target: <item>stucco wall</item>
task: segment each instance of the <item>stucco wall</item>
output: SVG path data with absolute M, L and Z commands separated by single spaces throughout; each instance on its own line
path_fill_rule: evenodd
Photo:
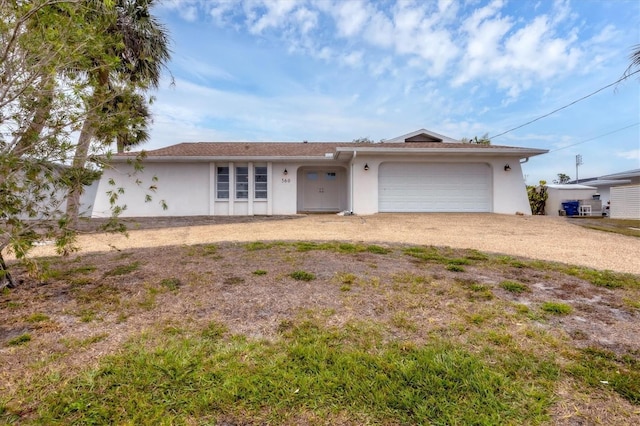
M 557 187 L 549 186 L 548 189 L 548 198 L 545 205 L 545 213 L 549 216 L 559 216 L 559 210 L 562 210 L 562 202 L 568 201 L 585 200 L 593 199 L 591 198 L 598 190 L 594 187 L 590 188 L 586 187 L 579 188 L 575 188 L 574 185 L 566 184 L 568 185 L 558 185 Z
M 231 163 L 227 162 L 209 163 L 147 163 L 143 171 L 133 176 L 133 168 L 126 164 L 116 164 L 114 169 L 106 170 L 97 189 L 93 217 L 105 217 L 111 215 L 107 192 L 122 187 L 125 194 L 119 195 L 118 204 L 128 206 L 122 214 L 123 217 L 166 216 L 211 215 L 287 215 L 296 214 L 297 165 L 290 163 L 267 164 L 268 172 L 267 200 L 255 199 L 250 189 L 250 200 L 233 200 L 233 189 L 230 200 L 220 200 L 215 198 L 216 177 L 216 166 L 227 166 L 250 165 L 250 177 L 252 181 L 254 165 L 262 165 L 266 163 Z M 152 202 L 144 203 L 146 194 L 151 194 Z M 168 208 L 163 210 L 159 200 L 165 200 Z M 146 189 L 151 185 L 155 185 L 158 189 L 154 192 Z M 111 178 L 116 182 L 115 186 L 107 184 Z M 234 188 L 233 175 L 229 187 Z M 153 182 L 153 176 L 157 176 L 157 182 Z M 140 185 L 136 184 L 136 179 L 141 180 Z M 286 168 L 287 174 L 283 175 Z
M 300 185 L 298 173 L 302 167 L 339 168 L 344 170 L 344 209 L 362 215 L 378 213 L 378 174 L 381 163 L 385 161 L 402 162 L 417 162 L 415 157 L 404 155 L 383 158 L 359 154 L 352 160 L 353 168 L 348 164 L 321 160 L 302 164 L 293 162 L 267 163 L 268 173 L 268 200 L 252 200 L 252 194 L 248 200 L 233 200 L 233 193 L 228 201 L 215 199 L 216 177 L 216 166 L 248 165 L 251 171 L 254 165 L 264 165 L 265 163 L 194 162 L 190 163 L 147 163 L 143 171 L 132 177 L 133 168 L 126 164 L 116 164 L 114 169 L 106 170 L 97 190 L 96 201 L 93 210 L 93 217 L 102 217 L 110 215 L 107 191 L 124 188 L 124 194 L 119 196 L 118 205 L 128 205 L 122 216 L 237 215 L 290 215 L 297 214 Z M 465 158 L 440 156 L 431 158 L 427 162 L 456 163 L 487 163 L 491 171 L 491 211 L 495 213 L 513 214 L 519 212 L 531 214 L 520 164 L 518 158 L 487 158 L 470 156 Z M 169 209 L 163 210 L 159 200 L 165 200 Z M 153 197 L 152 202 L 144 203 L 146 193 Z M 147 189 L 154 184 L 158 191 L 152 192 Z M 504 165 L 509 163 L 511 171 L 504 171 Z M 115 187 L 108 184 L 110 178 L 116 182 Z M 233 176 L 230 176 L 230 188 L 234 187 Z M 153 182 L 153 176 L 157 176 L 158 182 Z M 135 183 L 136 179 L 141 180 L 139 185 Z M 368 170 L 363 170 L 366 163 Z
M 357 214 L 373 214 L 378 212 L 378 176 L 380 164 L 384 162 L 421 162 L 466 163 L 487 163 L 491 167 L 492 183 L 492 213 L 513 214 L 517 212 L 530 215 L 531 211 L 526 192 L 526 188 L 519 159 L 506 157 L 494 158 L 475 157 L 471 156 L 465 158 L 441 156 L 419 161 L 410 156 L 396 156 L 389 158 L 374 157 L 360 154 L 353 160 L 354 167 L 353 171 L 354 181 L 353 212 Z M 510 165 L 511 171 L 503 170 L 506 164 Z M 364 170 L 365 164 L 369 166 L 369 170 Z
M 115 164 L 113 169 L 105 170 L 96 192 L 96 200 L 93 210 L 93 217 L 105 217 L 111 214 L 107 192 L 123 188 L 125 193 L 119 195 L 117 205 L 127 205 L 122 216 L 133 216 L 137 217 L 158 216 L 209 215 L 209 165 L 205 163 L 177 163 L 169 164 L 147 163 L 143 171 L 133 175 L 133 167 L 127 164 Z M 160 200 L 165 200 L 168 208 L 163 210 Z M 150 202 L 144 202 L 147 194 L 153 198 Z M 151 185 L 158 187 L 156 191 L 148 190 Z M 108 184 L 110 179 L 115 180 L 115 185 Z M 158 178 L 154 183 L 153 176 Z M 141 181 L 138 185 L 135 180 Z

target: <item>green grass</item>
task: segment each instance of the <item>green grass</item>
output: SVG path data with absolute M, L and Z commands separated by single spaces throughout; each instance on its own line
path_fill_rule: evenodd
M 124 265 L 120 265 L 104 273 L 104 277 L 115 276 L 119 276 L 128 274 L 140 268 L 140 262 L 136 261 L 129 264 Z
M 387 254 L 391 252 L 391 250 L 377 245 L 369 245 L 335 242 L 310 242 L 306 241 L 302 242 L 290 243 L 298 252 L 317 251 L 328 251 L 345 254 L 349 254 L 367 252 L 377 254 Z
M 299 281 L 311 281 L 316 279 L 316 276 L 312 273 L 311 273 L 304 271 L 299 270 L 291 273 L 288 275 L 292 278 Z
M 577 349 L 574 335 L 560 340 L 553 324 L 549 325 L 549 316 L 571 314 L 571 306 L 560 301 L 540 304 L 523 297 L 530 305 L 512 303 L 503 291 L 518 294 L 532 291 L 525 283 L 583 280 L 612 290 L 629 309 L 640 309 L 640 277 L 562 264 L 485 254 L 477 251 L 423 246 L 388 249 L 381 246 L 337 243 L 252 243 L 232 247 L 252 251 L 273 249 L 272 253 L 243 253 L 248 258 L 276 255 L 296 260 L 306 258 L 305 251 L 323 250 L 351 257 L 359 268 L 339 267 L 330 279 L 324 276 L 316 278 L 331 291 L 344 293 L 335 297 L 349 309 L 364 303 L 374 312 L 358 323 L 348 317 L 350 312 L 338 307 L 299 311 L 296 319 L 278 317 L 279 325 L 264 341 L 231 333 L 223 323 L 213 322 L 203 328 L 199 321 L 153 323 L 145 336 L 136 336 L 124 347 L 118 346 L 113 355 L 100 359 L 98 369 L 74 370 L 68 376 L 53 383 L 36 377 L 11 401 L 0 399 L 0 423 L 19 422 L 24 411 L 32 424 L 292 424 L 518 424 L 549 423 L 559 381 L 569 379 L 592 397 L 608 401 L 615 393 L 640 406 L 640 355 L 617 348 L 615 353 L 596 348 Z M 70 294 L 79 305 L 72 310 L 83 321 L 104 321 L 106 327 L 111 312 L 121 322 L 136 316 L 140 309 L 158 309 L 162 297 L 180 286 L 180 280 L 158 276 L 142 282 L 132 298 L 118 292 L 118 286 L 90 275 L 73 278 L 62 270 L 59 276 L 69 280 Z M 80 340 L 60 339 L 61 357 L 105 339 L 106 333 Z M 260 277 L 268 272 L 249 265 L 242 276 L 219 275 L 225 285 L 251 285 L 250 273 Z M 226 245 L 189 247 L 195 255 L 210 254 L 209 260 L 226 253 Z M 141 266 L 132 259 L 114 261 L 127 264 L 110 270 L 105 276 L 128 274 Z M 35 323 L 50 320 L 45 314 L 29 312 L 15 316 L 20 320 Z M 298 270 L 276 279 L 315 280 L 314 273 Z M 7 343 L 14 346 L 28 343 L 31 337 L 27 332 Z M 24 303 L 7 299 L 16 293 L 8 293 L 5 308 L 23 307 Z M 405 269 L 387 267 L 392 260 L 411 264 Z M 369 263 L 379 264 L 378 277 L 370 277 Z M 464 271 L 470 265 L 466 274 L 448 274 L 442 270 Z M 295 261 L 290 271 L 307 263 Z M 548 332 L 541 329 L 539 322 L 551 327 Z M 187 274 L 187 283 L 198 281 Z
M 180 279 L 174 277 L 172 278 L 167 278 L 160 281 L 160 285 L 165 288 L 166 288 L 171 291 L 174 291 L 178 289 L 182 284 L 180 280 Z
M 310 322 L 286 327 L 279 340 L 271 343 L 249 340 L 241 336 L 224 336 L 225 331 L 215 324 L 213 334 L 203 337 L 168 334 L 154 341 L 141 341 L 129 344 L 121 354 L 104 358 L 97 370 L 89 370 L 76 379 L 61 385 L 57 392 L 49 392 L 37 409 L 37 424 L 195 424 L 224 418 L 233 423 L 294 423 L 308 415 L 328 425 L 346 416 L 356 423 L 433 424 L 536 424 L 549 420 L 546 412 L 553 400 L 553 384 L 557 377 L 557 368 L 532 354 L 510 353 L 489 362 L 479 355 L 440 341 L 421 346 L 383 343 L 375 331 L 359 324 L 351 324 L 341 329 L 320 327 Z M 376 350 L 371 352 L 372 339 Z
M 264 250 L 271 248 L 275 244 L 271 243 L 267 243 L 258 241 L 254 242 L 251 242 L 244 245 L 244 247 L 247 251 L 251 251 Z
M 465 270 L 466 269 L 462 266 L 455 264 L 450 264 L 446 266 L 446 269 L 453 272 L 464 272 Z
M 636 355 L 619 355 L 601 348 L 588 347 L 580 350 L 569 368 L 569 372 L 576 377 L 582 379 L 590 385 L 597 388 L 613 388 L 615 391 L 635 405 L 640 405 L 640 361 Z
M 86 323 L 91 322 L 97 319 L 98 318 L 98 314 L 95 309 L 90 309 L 86 308 L 88 309 L 83 309 L 79 311 L 77 315 L 80 319 L 81 322 L 85 322 Z
M 628 219 L 621 219 L 601 218 L 595 219 L 591 218 L 587 219 L 582 219 L 577 218 L 570 220 L 576 224 L 591 229 L 631 236 L 636 237 L 640 237 L 640 220 Z
M 549 313 L 559 315 L 566 315 L 572 312 L 572 307 L 564 303 L 558 302 L 544 302 L 541 306 L 542 310 Z
M 372 253 L 377 254 L 381 254 L 381 255 L 390 253 L 392 251 L 391 249 L 376 245 L 370 245 L 366 247 L 366 251 Z
M 60 342 L 70 349 L 78 349 L 85 348 L 93 344 L 101 341 L 108 337 L 109 335 L 105 333 L 101 333 L 84 339 L 70 338 L 61 339 Z
M 48 279 L 65 280 L 69 280 L 75 277 L 79 274 L 88 274 L 96 270 L 98 268 L 93 265 L 84 265 L 76 267 L 70 268 L 66 268 L 54 269 L 49 267 L 49 262 L 45 262 L 44 267 L 44 272 L 42 278 L 44 280 Z
M 512 293 L 517 293 L 517 294 L 530 291 L 529 287 L 526 285 L 518 282 L 507 280 L 500 282 L 500 286 L 505 290 Z
M 42 313 L 36 313 L 32 314 L 26 318 L 26 321 L 31 323 L 35 323 L 47 321 L 50 319 L 48 316 Z
M 11 346 L 18 346 L 23 345 L 27 343 L 32 340 L 31 335 L 28 333 L 23 333 L 25 334 L 21 334 L 21 335 L 9 340 L 8 343 Z
M 607 288 L 631 288 L 640 289 L 640 276 L 630 274 L 618 273 L 606 270 L 605 271 L 601 271 L 588 268 L 576 267 L 567 267 L 563 272 L 588 281 L 594 285 Z

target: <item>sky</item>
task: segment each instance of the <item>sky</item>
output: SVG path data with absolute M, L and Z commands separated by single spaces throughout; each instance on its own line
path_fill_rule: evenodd
M 365 137 L 379 142 L 423 128 L 457 139 L 488 135 L 494 144 L 550 150 L 522 165 L 527 184 L 556 180 L 558 172 L 576 178 L 576 155 L 582 155 L 579 179 L 640 168 L 640 73 L 606 88 L 621 78 L 629 66 L 633 47 L 640 44 L 640 2 L 633 0 L 425 0 L 419 1 L 363 0 L 162 0 L 152 12 L 166 26 L 171 38 L 172 56 L 152 106 L 154 117 L 150 140 L 142 149 L 149 150 L 184 142 L 255 141 L 349 141 Z M 531 124 L 509 131 L 599 90 L 603 90 Z

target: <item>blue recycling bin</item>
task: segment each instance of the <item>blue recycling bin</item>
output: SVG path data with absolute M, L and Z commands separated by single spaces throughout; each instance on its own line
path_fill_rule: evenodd
M 579 201 L 565 201 L 567 202 L 562 202 L 562 207 L 564 211 L 565 211 L 567 216 L 575 216 L 579 215 Z

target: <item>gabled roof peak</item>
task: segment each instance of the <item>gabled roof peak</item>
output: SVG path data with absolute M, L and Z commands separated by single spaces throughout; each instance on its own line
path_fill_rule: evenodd
M 401 143 L 424 142 L 434 142 L 457 143 L 461 143 L 460 141 L 438 133 L 423 128 L 391 139 L 384 140 L 385 143 Z

